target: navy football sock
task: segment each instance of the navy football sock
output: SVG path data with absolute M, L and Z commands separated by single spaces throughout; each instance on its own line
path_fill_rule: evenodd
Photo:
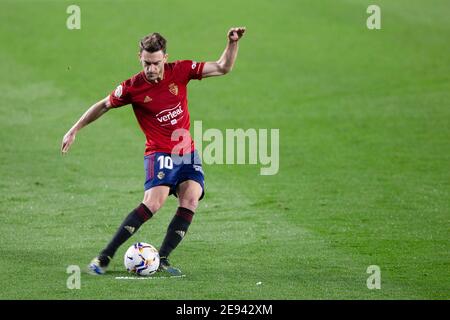
M 142 203 L 136 208 L 126 217 L 114 236 L 107 246 L 100 254 L 100 261 L 102 266 L 106 266 L 114 255 L 118 248 L 134 234 L 140 227 L 144 223 L 148 220 L 153 216 L 152 212 Z
M 178 245 L 184 237 L 192 221 L 193 216 L 194 212 L 186 208 L 182 207 L 178 207 L 177 211 L 171 222 L 168 227 L 166 235 L 159 251 L 160 257 L 165 257 L 167 258 L 170 254 Z

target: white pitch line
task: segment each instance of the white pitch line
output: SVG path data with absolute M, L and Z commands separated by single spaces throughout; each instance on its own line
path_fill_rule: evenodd
M 143 280 L 160 279 L 178 278 L 182 278 L 186 276 L 184 275 L 180 275 L 182 276 L 171 276 L 167 277 L 161 276 L 157 277 L 153 276 L 148 277 L 142 276 L 144 277 L 130 277 L 124 276 L 126 277 L 115 277 L 115 279 L 120 280 Z

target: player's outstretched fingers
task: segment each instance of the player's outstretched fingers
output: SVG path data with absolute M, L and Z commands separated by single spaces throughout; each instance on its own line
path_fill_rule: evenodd
M 61 147 L 61 153 L 64 155 L 68 150 L 75 139 L 75 135 L 71 133 L 69 133 L 64 136 Z

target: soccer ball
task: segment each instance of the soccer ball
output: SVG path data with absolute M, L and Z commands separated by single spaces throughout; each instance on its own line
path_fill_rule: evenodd
M 128 272 L 135 273 L 141 276 L 147 276 L 151 275 L 156 272 L 159 266 L 160 260 L 159 254 L 157 249 L 151 245 L 143 242 L 139 242 L 129 247 L 124 256 L 124 263 L 126 268 Z

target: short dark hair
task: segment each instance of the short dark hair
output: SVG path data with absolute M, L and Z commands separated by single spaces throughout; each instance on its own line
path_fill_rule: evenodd
M 167 41 L 166 40 L 161 34 L 157 33 L 153 33 L 146 36 L 140 40 L 140 52 L 144 51 L 143 50 L 147 51 L 151 53 L 156 52 L 162 50 L 164 54 L 165 52 L 166 54 L 166 45 Z

